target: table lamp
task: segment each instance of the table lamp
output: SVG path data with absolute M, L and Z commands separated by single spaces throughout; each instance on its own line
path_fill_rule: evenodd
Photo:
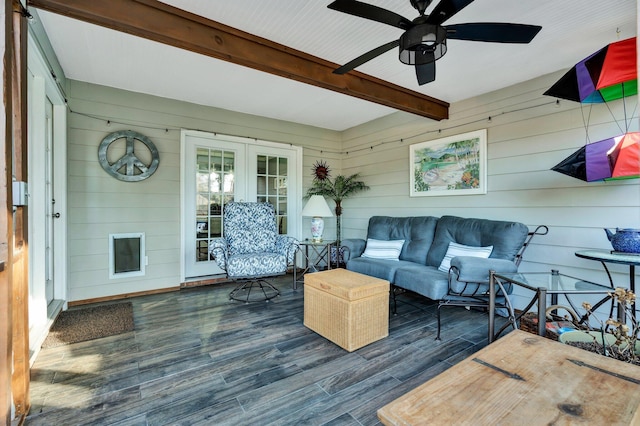
M 311 228 L 312 242 L 317 243 L 322 242 L 322 236 L 324 228 L 324 224 L 323 217 L 332 217 L 333 215 L 324 197 L 320 195 L 312 195 L 302 211 L 302 216 L 307 217 L 312 217 L 311 222 Z

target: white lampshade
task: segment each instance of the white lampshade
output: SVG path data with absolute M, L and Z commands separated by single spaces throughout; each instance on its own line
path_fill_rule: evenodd
M 322 217 L 332 217 L 333 215 L 323 196 L 313 194 L 303 209 L 302 216 L 312 216 L 311 225 L 312 240 L 315 242 L 322 242 L 322 236 L 324 228 L 324 222 Z
M 320 195 L 312 195 L 309 200 L 305 206 L 302 211 L 302 216 L 309 217 L 332 217 L 333 215 L 324 197 Z

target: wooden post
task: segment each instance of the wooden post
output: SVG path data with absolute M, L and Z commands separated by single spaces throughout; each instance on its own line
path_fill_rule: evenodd
M 29 398 L 29 330 L 28 307 L 29 294 L 28 275 L 28 206 L 18 206 L 13 212 L 12 295 L 13 366 L 12 381 L 11 387 L 17 416 L 26 416 L 30 407 Z M 13 0 L 13 32 L 12 41 L 13 47 L 11 103 L 12 107 L 13 167 L 13 175 L 17 181 L 27 182 L 28 159 L 27 134 L 27 83 L 26 78 L 27 62 L 27 34 L 26 19 L 23 7 L 19 0 Z
M 0 150 L 2 154 L 0 158 L 0 187 L 7 189 L 0 192 L 0 198 L 2 202 L 0 210 L 0 424 L 9 425 L 11 421 L 11 382 L 12 360 L 12 287 L 11 272 L 12 252 L 10 244 L 12 233 L 12 205 L 11 201 L 12 151 L 11 145 L 12 135 L 12 115 L 11 100 L 12 75 L 12 2 L 8 0 L 3 0 L 0 12 L 0 26 L 2 33 L 0 44 L 3 59 L 0 63 L 0 70 L 3 77 L 3 90 L 0 125 L 2 132 L 0 139 Z

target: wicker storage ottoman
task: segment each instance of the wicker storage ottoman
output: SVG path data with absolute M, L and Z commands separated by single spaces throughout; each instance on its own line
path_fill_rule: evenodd
M 305 275 L 304 280 L 304 325 L 324 337 L 350 352 L 388 336 L 389 296 L 389 290 L 390 286 L 388 281 L 342 269 L 334 269 Z

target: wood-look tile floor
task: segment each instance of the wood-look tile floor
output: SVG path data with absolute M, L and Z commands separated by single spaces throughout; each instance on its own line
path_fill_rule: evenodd
M 176 292 L 133 298 L 135 332 L 41 350 L 31 371 L 31 410 L 26 425 L 268 425 L 370 425 L 379 424 L 376 414 L 377 409 L 443 371 L 486 345 L 487 314 L 453 307 L 443 309 L 443 340 L 436 341 L 436 302 L 411 294 L 398 296 L 398 314 L 390 318 L 389 337 L 350 353 L 303 326 L 303 290 L 292 291 L 291 276 L 274 281 L 282 295 L 269 302 L 246 304 L 227 299 L 233 284 L 215 285 L 186 289 Z

